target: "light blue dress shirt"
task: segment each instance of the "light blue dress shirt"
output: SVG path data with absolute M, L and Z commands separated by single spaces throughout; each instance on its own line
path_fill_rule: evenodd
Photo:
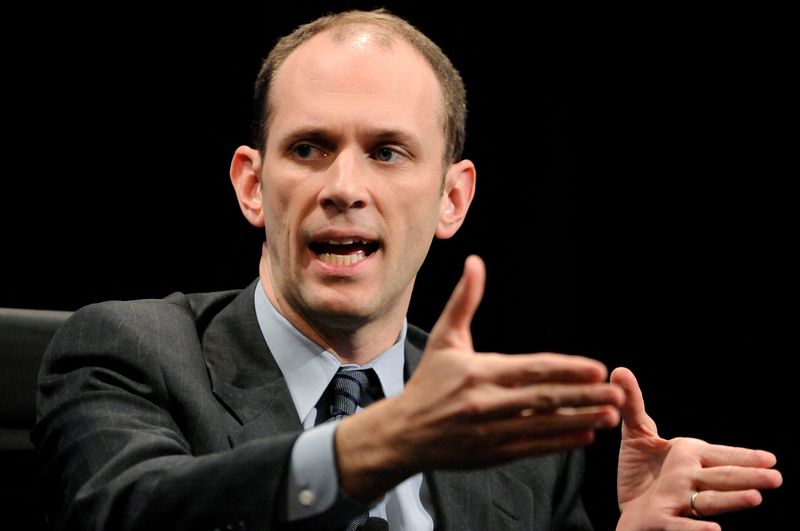
M 339 493 L 339 485 L 334 456 L 334 434 L 339 422 L 324 423 L 315 427 L 317 412 L 316 406 L 341 364 L 334 356 L 302 334 L 276 310 L 267 297 L 259 280 L 254 297 L 257 319 L 264 338 L 286 381 L 300 421 L 306 431 L 299 436 L 292 450 L 289 474 L 287 515 L 290 522 L 319 514 L 333 507 Z M 384 518 L 388 521 L 390 531 L 417 530 L 424 531 L 433 529 L 432 518 L 425 509 L 419 497 L 423 474 L 417 474 L 400 483 L 376 504 L 369 508 L 370 515 Z M 362 366 L 344 365 L 348 368 L 372 368 L 378 376 L 384 396 L 389 397 L 400 393 L 403 388 L 404 349 L 407 327 L 405 320 L 398 341 L 368 364 Z

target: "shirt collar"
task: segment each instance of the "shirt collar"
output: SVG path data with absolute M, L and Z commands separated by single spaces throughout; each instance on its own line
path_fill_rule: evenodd
M 255 291 L 254 300 L 257 319 L 263 336 L 284 377 L 301 422 L 305 421 L 311 411 L 317 404 L 329 383 L 340 367 L 340 363 L 335 356 L 312 341 L 300 332 L 276 310 L 266 295 L 259 279 Z M 408 322 L 404 320 L 400 335 L 396 343 L 370 362 L 362 366 L 346 365 L 347 368 L 372 368 L 378 376 L 385 397 L 393 396 L 400 393 L 403 388 L 404 348 Z

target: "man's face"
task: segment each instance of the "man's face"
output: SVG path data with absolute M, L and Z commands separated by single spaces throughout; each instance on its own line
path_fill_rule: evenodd
M 285 301 L 308 321 L 353 326 L 381 317 L 404 315 L 417 271 L 425 258 L 444 207 L 441 185 L 444 138 L 441 124 L 442 98 L 439 84 L 427 62 L 401 39 L 394 39 L 389 48 L 377 42 L 369 31 L 348 37 L 343 43 L 335 43 L 327 32 L 316 36 L 293 52 L 275 74 L 271 91 L 271 112 L 261 177 L 270 281 L 282 307 Z

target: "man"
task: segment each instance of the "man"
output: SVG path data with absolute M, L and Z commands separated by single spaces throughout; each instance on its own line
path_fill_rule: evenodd
M 39 421 L 33 435 L 41 456 L 48 512 L 57 527 L 75 529 L 335 529 L 386 522 L 393 529 L 590 529 L 580 501 L 581 448 L 591 443 L 596 429 L 623 425 L 618 484 L 621 529 L 717 529 L 716 524 L 695 518 L 758 505 L 759 490 L 781 484 L 768 452 L 711 445 L 694 439 L 660 440 L 631 371 L 616 369 L 608 383 L 605 366 L 591 359 L 555 354 L 475 354 L 469 328 L 483 291 L 486 271 L 479 257 L 467 258 L 462 277 L 429 337 L 404 321 L 416 275 L 434 237 L 449 238 L 460 228 L 474 195 L 476 172 L 472 162 L 462 159 L 466 105 L 460 76 L 436 46 L 406 22 L 380 11 L 346 13 L 315 20 L 279 42 L 266 60 L 256 85 L 260 119 L 255 146 L 236 149 L 230 175 L 244 216 L 266 232 L 258 280 L 240 292 L 171 295 L 167 299 L 96 304 L 77 312 L 50 344 L 40 377 Z

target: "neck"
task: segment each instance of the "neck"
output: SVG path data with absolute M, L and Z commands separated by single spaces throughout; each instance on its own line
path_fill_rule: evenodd
M 377 318 L 356 319 L 343 316 L 320 316 L 301 311 L 274 288 L 266 261 L 262 259 L 260 265 L 260 280 L 265 293 L 275 309 L 305 336 L 335 356 L 343 364 L 365 365 L 390 348 L 399 339 L 408 306 L 410 296 L 406 296 L 403 304 L 396 305 L 395 311 Z

